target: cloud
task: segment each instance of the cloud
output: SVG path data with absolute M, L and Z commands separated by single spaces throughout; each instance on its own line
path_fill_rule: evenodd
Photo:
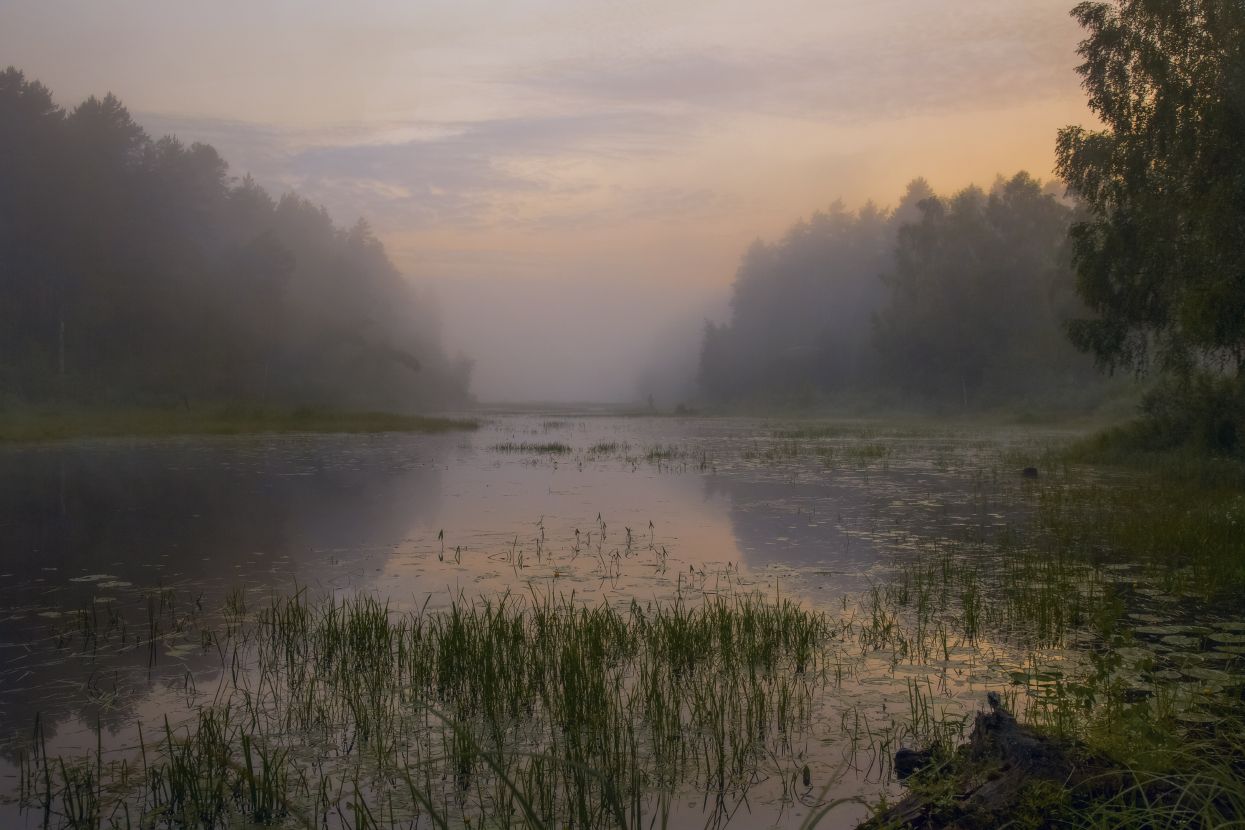
M 176 133 L 185 140 L 214 143 L 237 174 L 248 173 L 277 190 L 295 189 L 303 196 L 326 204 L 340 222 L 362 214 L 378 220 L 378 225 L 413 230 L 436 227 L 482 228 L 501 225 L 562 229 L 641 216 L 684 215 L 722 203 L 722 197 L 705 187 L 682 189 L 672 186 L 621 186 L 605 174 L 610 167 L 659 156 L 700 129 L 696 120 L 646 112 L 601 112 L 459 123 L 392 123 L 368 131 L 358 127 L 302 130 L 221 120 L 145 115 L 139 118 L 153 134 Z
M 379 112 L 401 112 L 401 102 L 451 81 L 464 83 L 483 114 L 458 117 L 436 103 L 418 111 L 443 117 L 376 117 L 376 106 L 356 122 L 297 127 L 164 115 L 143 116 L 153 130 L 214 143 L 238 173 L 249 172 L 275 190 L 290 188 L 326 205 L 340 223 L 366 215 L 383 235 L 437 230 L 468 234 L 490 230 L 561 233 L 632 224 L 699 220 L 804 189 L 808 180 L 833 177 L 855 188 L 850 157 L 864 158 L 881 143 L 897 141 L 895 124 L 901 120 L 1003 108 L 1025 100 L 1076 92 L 1071 49 L 1074 27 L 1057 0 L 961 0 L 954 5 L 888 0 L 866 5 L 781 2 L 770 10 L 725 0 L 720 4 L 679 4 L 648 23 L 602 10 L 584 13 L 581 29 L 511 32 L 502 50 L 486 39 L 463 52 L 448 47 L 392 64 L 416 71 L 376 75 Z M 610 25 L 610 37 L 597 38 L 594 27 Z
M 889 0 L 860 4 L 806 3 L 784 0 L 765 10 L 748 4 L 732 9 L 727 1 L 716 14 L 708 7 L 685 29 L 651 33 L 631 43 L 610 43 L 609 49 L 564 48 L 551 58 L 508 67 L 494 81 L 592 107 L 621 106 L 689 112 L 755 113 L 839 124 L 1010 105 L 1017 100 L 1076 93 L 1074 46 L 1078 30 L 1062 0 L 958 0 L 953 4 Z
M 1065 93 L 1069 86 L 1068 72 L 1023 51 L 1011 52 L 1015 44 L 987 41 L 952 55 L 932 45 L 914 50 L 876 50 L 868 43 L 848 45 L 806 44 L 776 52 L 722 54 L 714 52 L 658 54 L 605 62 L 592 58 L 569 59 L 533 67 L 513 82 L 588 102 L 657 108 L 681 107 L 686 111 L 746 112 L 819 121 L 847 123 L 1013 104 L 1021 95 L 1028 98 Z

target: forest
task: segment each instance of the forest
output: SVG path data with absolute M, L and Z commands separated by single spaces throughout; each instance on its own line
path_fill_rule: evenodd
M 276 199 L 249 177 L 235 178 L 213 146 L 148 135 L 115 96 L 91 97 L 69 110 L 57 104 L 48 88 L 12 67 L 0 73 L 0 391 L 6 405 L 190 406 L 234 404 L 404 410 L 465 402 L 471 365 L 443 354 L 436 307 L 397 271 L 365 220 L 343 229 L 322 208 L 290 192 Z
M 794 226 L 776 243 L 755 242 L 740 265 L 733 290 L 731 319 L 724 325 L 706 325 L 699 379 L 704 394 L 718 403 L 744 402 L 899 405 L 960 411 L 1059 398 L 1085 408 L 1102 401 L 1104 385 L 1091 360 L 1072 345 L 1065 332 L 1066 323 L 1085 311 L 1076 291 L 1068 233 L 1079 207 L 1057 180 L 1044 184 L 1022 171 L 1009 178 L 999 177 L 988 192 L 973 185 L 947 197 L 935 194 L 924 179 L 914 179 L 894 210 L 869 203 L 853 213 L 839 204 Z
M 700 394 L 718 406 L 865 406 L 960 412 L 1018 404 L 1085 412 L 1103 404 L 1112 380 L 1139 395 L 1141 417 L 1113 435 L 1149 449 L 1189 448 L 1205 455 L 1240 454 L 1245 433 L 1245 304 L 1241 140 L 1245 132 L 1242 12 L 1233 4 L 1081 4 L 1071 14 L 1089 35 L 1080 45 L 1082 86 L 1103 129 L 1068 126 L 1057 133 L 1057 178 L 1045 184 L 1023 172 L 997 179 L 988 192 L 972 185 L 952 195 L 935 194 L 924 179 L 914 180 L 894 210 L 868 203 L 853 213 L 839 204 L 793 226 L 778 242 L 755 242 L 738 265 L 727 322 L 705 326 L 697 377 Z

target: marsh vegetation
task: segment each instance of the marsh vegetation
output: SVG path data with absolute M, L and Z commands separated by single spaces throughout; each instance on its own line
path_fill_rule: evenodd
M 11 628 L 32 650 L 6 664 L 6 820 L 25 827 L 229 827 L 250 822 L 290 827 L 743 825 L 758 821 L 850 827 L 901 795 L 894 752 L 915 747 L 947 758 L 992 690 L 1026 723 L 1114 758 L 1133 778 L 1085 811 L 1083 793 L 1045 793 L 1076 825 L 1135 824 L 1224 821 L 1241 805 L 1239 757 L 1245 672 L 1244 572 L 1238 545 L 1245 509 L 1238 494 L 1075 462 L 1069 434 L 852 423 L 573 418 L 552 426 L 527 416 L 493 419 L 477 435 L 267 438 L 259 465 L 234 487 L 275 482 L 309 450 L 376 475 L 383 460 L 406 454 L 431 471 L 453 457 L 455 471 L 421 498 L 426 511 L 365 542 L 362 527 L 311 553 L 281 547 L 202 574 L 150 571 L 96 573 L 69 561 L 14 577 Z M 490 515 L 476 494 L 509 492 L 521 503 Z M 11 452 L 88 456 L 107 448 L 70 445 Z M 334 507 L 297 496 L 318 525 L 332 527 Z M 240 459 L 257 451 L 248 438 L 214 449 Z M 513 450 L 536 434 L 564 452 Z M 218 541 L 245 551 L 253 542 L 235 533 Z M 944 786 L 928 771 L 912 787 Z M 193 450 L 152 446 L 158 458 Z M 435 490 L 458 495 L 439 507 Z M 1019 476 L 1035 463 L 1040 479 Z

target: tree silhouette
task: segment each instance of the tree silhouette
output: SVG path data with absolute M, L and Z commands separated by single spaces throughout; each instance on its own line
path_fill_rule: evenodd
M 439 322 L 393 265 L 365 221 L 347 230 L 336 227 L 324 209 L 290 193 L 275 200 L 249 177 L 231 179 L 227 164 L 211 146 L 148 136 L 115 96 L 91 97 L 66 114 L 45 87 L 12 68 L 0 73 L 0 403 L 53 401 L 138 403 L 226 401 L 404 407 L 463 399 L 470 366 L 449 361 L 440 349 Z

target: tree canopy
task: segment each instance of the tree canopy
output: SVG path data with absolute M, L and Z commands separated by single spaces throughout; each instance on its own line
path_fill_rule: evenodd
M 400 275 L 365 222 L 338 229 L 324 209 L 291 193 L 275 199 L 248 177 L 231 179 L 227 165 L 211 146 L 148 136 L 115 96 L 91 97 L 68 112 L 57 105 L 46 87 L 12 68 L 0 72 L 0 401 L 35 402 L 54 400 L 132 403 L 199 400 L 402 407 L 462 400 L 470 366 L 448 360 L 442 352 L 435 309 Z
M 1073 340 L 1106 367 L 1144 370 L 1152 366 L 1181 374 L 1215 368 L 1245 374 L 1245 4 L 1238 0 L 1119 0 L 1081 3 L 1072 11 L 1087 33 L 1078 50 L 1084 62 L 1078 67 L 1090 106 L 1104 126 L 1099 131 L 1071 125 L 1058 134 L 1058 171 L 1086 206 L 1087 215 L 1071 228 L 1078 288 L 1092 315 L 1069 325 Z
M 1044 190 L 1039 182 L 1022 172 L 1007 180 L 999 180 L 989 194 L 972 186 L 948 198 L 930 197 L 919 203 L 920 219 L 899 228 L 893 268 L 883 277 L 890 294 L 877 316 L 876 343 L 882 355 L 884 372 L 902 387 L 926 397 L 960 398 L 966 407 L 982 390 L 997 398 L 1050 388 L 1085 373 L 1061 331 L 1061 321 L 1077 310 L 1066 249 L 1067 230 L 1074 210 Z
M 972 186 L 950 197 L 938 197 L 922 178 L 911 183 L 893 212 L 868 205 L 854 213 L 837 206 L 793 227 L 779 243 L 755 243 L 741 261 L 734 288 L 729 322 L 706 325 L 701 354 L 700 379 L 704 394 L 716 401 L 793 399 L 797 402 L 899 394 L 916 403 L 964 408 L 1086 384 L 1093 367 L 1068 344 L 1061 324 L 1082 310 L 1074 293 L 1066 234 L 1075 210 L 1030 176 L 1024 173 L 998 180 L 989 193 Z
M 702 388 L 712 398 L 725 400 L 790 393 L 824 392 L 854 385 L 875 368 L 875 355 L 870 344 L 871 316 L 883 299 L 884 287 L 878 277 L 890 264 L 896 229 L 905 220 L 916 215 L 918 203 L 933 194 L 925 180 L 915 180 L 896 210 L 886 211 L 869 202 L 858 211 L 848 211 L 840 202 L 794 225 L 778 243 L 754 242 L 742 259 L 733 285 L 730 320 L 724 324 L 707 324 L 702 349 L 700 375 Z

